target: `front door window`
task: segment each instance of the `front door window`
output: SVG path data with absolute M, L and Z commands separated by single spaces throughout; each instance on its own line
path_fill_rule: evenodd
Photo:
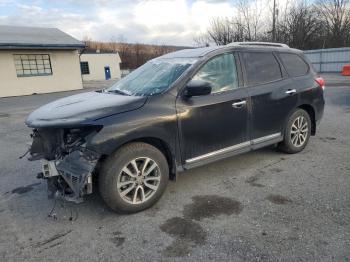
M 206 63 L 196 74 L 193 78 L 193 80 L 199 80 L 203 81 L 208 82 L 212 85 L 212 93 L 219 93 L 238 88 L 238 79 L 235 58 L 233 54 L 224 54 L 213 58 Z

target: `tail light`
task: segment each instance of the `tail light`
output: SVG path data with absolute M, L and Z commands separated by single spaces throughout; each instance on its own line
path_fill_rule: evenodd
M 325 80 L 321 77 L 316 78 L 315 80 L 318 84 L 324 91 L 325 87 Z

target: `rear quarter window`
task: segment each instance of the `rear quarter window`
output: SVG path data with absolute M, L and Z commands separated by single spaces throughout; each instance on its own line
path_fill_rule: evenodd
M 296 77 L 306 75 L 309 71 L 309 66 L 300 56 L 296 54 L 286 53 L 280 53 L 279 56 L 284 66 L 287 71 L 288 75 L 292 77 Z
M 282 77 L 280 66 L 272 52 L 243 52 L 243 58 L 244 58 L 247 75 L 248 85 L 252 86 L 253 85 L 263 84 L 281 79 Z

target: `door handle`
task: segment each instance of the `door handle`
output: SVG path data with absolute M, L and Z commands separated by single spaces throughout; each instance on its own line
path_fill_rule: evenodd
M 239 108 L 243 107 L 246 103 L 246 100 L 241 101 L 237 102 L 236 102 L 231 105 L 235 108 Z
M 292 94 L 296 93 L 296 89 L 290 89 L 285 92 L 287 94 Z

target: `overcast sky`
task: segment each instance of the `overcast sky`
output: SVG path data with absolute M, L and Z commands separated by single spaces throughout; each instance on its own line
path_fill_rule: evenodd
M 53 0 L 0 0 L 0 25 L 14 25 L 50 27 L 56 27 L 68 33 L 81 40 L 86 36 L 95 40 L 109 41 L 111 38 L 118 39 L 122 34 L 128 42 L 134 42 L 179 45 L 193 45 L 193 36 L 204 30 L 212 17 L 230 17 L 234 12 L 233 1 L 217 0 L 61 0 L 57 1 Z

